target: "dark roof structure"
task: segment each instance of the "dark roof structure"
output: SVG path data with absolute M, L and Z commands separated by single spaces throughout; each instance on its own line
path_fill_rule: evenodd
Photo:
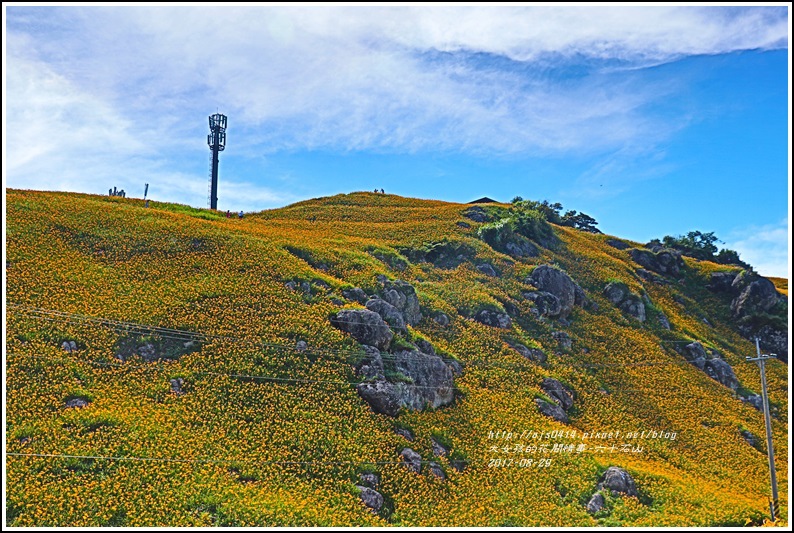
M 488 197 L 484 197 L 468 202 L 470 204 L 493 203 L 498 203 L 497 201 L 492 199 Z

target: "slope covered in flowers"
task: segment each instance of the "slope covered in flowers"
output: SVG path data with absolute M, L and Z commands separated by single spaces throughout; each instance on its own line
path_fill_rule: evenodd
M 727 267 L 688 259 L 681 278 L 664 285 L 639 279 L 627 251 L 608 246 L 607 237 L 555 226 L 560 245 L 519 261 L 496 251 L 476 237 L 476 223 L 462 216 L 465 205 L 366 193 L 321 198 L 239 219 L 153 202 L 147 210 L 138 199 L 7 190 L 6 414 L 7 524 L 16 526 L 385 525 L 416 526 L 596 526 L 707 526 L 761 523 L 768 508 L 769 481 L 764 445 L 750 446 L 741 431 L 764 436 L 763 416 L 734 393 L 684 361 L 671 346 L 695 340 L 722 353 L 745 389 L 761 392 L 757 367 L 744 361 L 756 348 L 734 331 L 724 299 L 705 288 L 710 273 Z M 353 387 L 357 380 L 350 363 L 360 348 L 351 337 L 330 325 L 328 317 L 340 309 L 362 307 L 340 297 L 346 287 L 375 288 L 378 274 L 414 285 L 426 317 L 410 330 L 463 363 L 455 404 L 435 410 L 401 412 L 397 420 L 372 412 Z M 530 302 L 519 297 L 527 274 L 539 264 L 553 264 L 570 273 L 597 306 L 575 309 L 568 325 L 534 317 Z M 165 328 L 179 340 L 196 338 L 197 346 L 175 358 L 148 362 L 139 357 L 117 358 L 119 347 L 142 326 Z M 774 360 L 767 365 L 770 398 L 777 411 L 773 427 L 780 494 L 787 495 L 787 366 Z M 611 498 L 608 513 L 590 514 L 585 508 L 602 472 L 614 464 L 630 471 L 641 496 Z M 573 387 L 576 401 L 567 426 L 539 414 L 535 401 L 547 376 Z M 609 281 L 620 281 L 652 302 L 646 323 L 636 322 L 611 305 L 601 293 Z M 516 451 L 515 444 L 552 444 L 562 441 L 498 440 L 498 432 L 577 430 L 569 452 Z M 407 259 L 406 254 L 438 243 L 452 243 L 469 250 L 470 259 L 450 269 Z M 362 504 L 355 486 L 363 471 L 378 471 L 388 506 L 375 515 Z M 675 438 L 638 438 L 639 453 L 610 450 L 619 440 L 581 440 L 582 433 L 609 432 L 675 434 Z M 397 459 L 405 445 L 443 466 L 448 479 L 410 472 Z M 468 319 L 473 309 L 502 309 L 510 302 L 517 317 L 507 331 Z M 433 458 L 430 437 L 442 437 L 468 465 L 462 472 L 451 467 L 450 458 Z M 547 352 L 549 361 L 539 365 L 519 355 L 506 341 L 517 341 Z M 573 347 L 559 350 L 553 331 L 568 332 Z M 501 275 L 491 278 L 474 268 L 477 261 L 492 264 Z M 428 311 L 447 313 L 451 324 L 441 328 Z M 394 431 L 396 423 L 417 435 L 411 444 Z M 285 287 L 289 281 L 312 283 L 308 292 Z M 182 378 L 184 394 L 173 393 L 169 380 Z M 663 330 L 654 316 L 662 311 L 673 327 Z M 88 401 L 85 407 L 65 407 L 74 397 Z M 72 340 L 77 349 L 67 352 L 61 345 Z M 308 351 L 295 350 L 297 341 L 306 341 Z

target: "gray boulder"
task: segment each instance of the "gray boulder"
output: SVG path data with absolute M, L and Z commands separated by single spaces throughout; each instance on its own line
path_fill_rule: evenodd
M 413 326 L 417 324 L 422 318 L 419 301 L 414 287 L 408 283 L 402 280 L 388 281 L 384 281 L 384 287 L 381 295 L 384 300 L 401 312 L 406 323 Z
M 638 249 L 634 248 L 629 252 L 632 259 L 642 266 L 657 273 L 665 275 L 678 275 L 683 264 L 680 251 L 670 249 L 660 249 L 656 252 L 645 249 Z
M 607 489 L 611 490 L 613 495 L 620 493 L 635 497 L 639 497 L 635 482 L 630 474 L 625 470 L 621 468 L 612 466 L 608 468 L 602 476 L 597 490 Z
M 545 353 L 541 350 L 534 348 L 531 349 L 522 344 L 515 342 L 508 342 L 508 345 L 517 352 L 524 357 L 532 361 L 540 363 L 544 363 L 547 361 L 547 357 Z
M 183 378 L 174 378 L 169 380 L 171 391 L 176 395 L 180 395 L 184 394 L 183 388 L 184 384 Z
M 473 206 L 468 208 L 462 213 L 464 217 L 468 218 L 475 222 L 488 222 L 489 218 L 485 210 L 478 206 Z
M 540 265 L 534 269 L 526 281 L 542 291 L 553 295 L 559 299 L 560 305 L 560 310 L 558 314 L 553 316 L 558 316 L 565 318 L 569 315 L 577 301 L 582 305 L 585 299 L 584 291 L 572 279 L 566 272 L 548 265 Z
M 421 457 L 418 453 L 413 450 L 409 448 L 403 448 L 400 453 L 400 459 L 409 470 L 415 473 L 419 474 L 421 471 L 421 467 L 422 461 Z
M 433 320 L 439 325 L 443 327 L 447 326 L 450 322 L 449 318 L 446 314 L 442 312 L 438 312 L 433 316 Z
M 378 474 L 370 472 L 365 472 L 360 474 L 360 484 L 366 487 L 377 490 L 379 487 L 380 482 L 380 478 Z
M 87 407 L 90 403 L 87 399 L 79 397 L 75 398 L 68 399 L 65 403 L 65 407 L 70 408 L 80 408 Z
M 703 370 L 707 359 L 707 355 L 702 345 L 698 340 L 685 346 L 683 355 L 687 360 L 699 369 Z
M 560 407 L 566 412 L 573 406 L 574 400 L 572 392 L 569 388 L 565 386 L 559 381 L 553 378 L 545 378 L 541 384 L 541 389 L 552 399 L 557 402 Z
M 356 287 L 342 290 L 342 294 L 346 299 L 357 302 L 361 304 L 365 304 L 368 299 L 367 295 L 361 288 Z
M 394 306 L 382 299 L 376 297 L 367 301 L 365 307 L 367 309 L 376 313 L 392 328 L 396 330 L 406 330 L 406 324 L 402 313 Z
M 375 514 L 379 512 L 383 505 L 384 500 L 382 495 L 374 489 L 360 485 L 355 485 L 360 492 L 360 497 L 363 503 Z
M 363 348 L 365 354 L 356 366 L 356 373 L 360 376 L 368 380 L 384 380 L 384 367 L 382 358 L 379 350 L 373 346 L 364 345 Z
M 558 317 L 562 312 L 562 304 L 559 298 L 553 294 L 543 291 L 534 291 L 530 292 L 523 292 L 522 294 L 524 298 L 534 303 L 534 307 L 533 312 L 540 316 Z
M 659 312 L 657 318 L 661 327 L 670 331 L 671 327 L 669 320 L 665 314 L 661 312 Z
M 763 396 L 756 394 L 744 397 L 740 397 L 740 401 L 747 403 L 757 410 L 763 412 Z
M 556 403 L 551 403 L 536 397 L 535 402 L 538 408 L 539 412 L 545 416 L 550 417 L 562 423 L 568 423 L 568 417 L 564 410 Z
M 413 442 L 415 438 L 413 432 L 407 428 L 401 427 L 395 427 L 394 432 L 398 435 L 404 437 L 407 441 Z
M 773 283 L 768 278 L 759 278 L 748 285 L 731 303 L 731 310 L 734 316 L 738 318 L 746 316 L 770 311 L 778 302 L 780 297 Z
M 490 277 L 498 277 L 498 273 L 496 271 L 493 266 L 487 263 L 483 263 L 476 265 L 476 269 L 482 273 Z
M 627 286 L 621 282 L 616 281 L 608 283 L 603 292 L 607 299 L 614 305 L 627 314 L 642 322 L 646 320 L 645 305 L 641 297 L 635 293 L 631 292 Z
M 600 492 L 596 492 L 590 499 L 587 504 L 586 509 L 588 513 L 594 514 L 598 512 L 603 509 L 605 505 L 605 501 L 603 496 Z
M 77 346 L 76 342 L 72 340 L 73 341 L 63 341 L 61 348 L 68 353 L 75 352 L 77 351 Z
M 370 406 L 375 413 L 388 415 L 393 417 L 397 415 L 401 406 L 401 396 L 395 384 L 384 380 L 380 380 L 375 382 L 366 382 L 358 384 L 356 388 L 358 393 Z
M 715 292 L 732 292 L 732 285 L 737 276 L 737 272 L 712 272 L 710 278 L 710 282 L 707 286 L 709 289 Z
M 540 255 L 540 251 L 533 243 L 526 239 L 519 236 L 515 242 L 511 241 L 504 245 L 504 249 L 507 254 L 515 258 L 530 257 L 536 257 Z
M 734 391 L 739 387 L 739 382 L 731 366 L 725 361 L 719 358 L 713 358 L 706 361 L 703 369 L 708 376 Z
M 447 455 L 449 453 L 449 449 L 441 443 L 436 440 L 435 438 L 431 438 L 431 448 L 434 455 L 438 457 L 442 457 Z
M 391 342 L 393 334 L 388 325 L 376 312 L 366 310 L 344 310 L 340 311 L 330 318 L 331 325 L 350 334 L 360 343 L 376 347 L 381 350 L 387 349 Z
M 154 361 L 158 359 L 158 355 L 156 349 L 154 345 L 150 343 L 147 343 L 138 347 L 136 351 L 139 356 L 146 362 L 150 362 Z
M 414 349 L 413 351 L 400 351 L 393 354 L 393 362 L 395 371 L 404 375 L 410 379 L 410 383 L 401 381 L 394 384 L 398 392 L 400 404 L 411 410 L 422 410 L 429 407 L 436 408 L 453 403 L 454 397 L 454 383 L 452 370 L 440 356 L 425 354 Z
M 300 340 L 296 342 L 295 349 L 296 351 L 301 353 L 307 351 L 308 349 L 308 344 L 305 340 Z
M 631 247 L 631 246 L 623 241 L 614 238 L 610 238 L 605 241 L 607 245 L 608 245 L 619 250 L 625 250 Z
M 752 447 L 759 450 L 761 449 L 761 443 L 760 439 L 748 430 L 744 429 L 740 429 L 740 434 L 745 441 Z
M 777 355 L 778 359 L 784 362 L 788 363 L 788 332 L 777 329 L 769 325 L 763 325 L 760 329 L 753 331 L 745 331 L 745 328 L 740 327 L 739 330 L 745 337 L 750 338 L 753 336 L 758 338 L 761 349 L 766 353 L 772 353 Z
M 511 318 L 507 314 L 487 309 L 483 309 L 474 315 L 474 320 L 488 326 L 504 329 L 510 328 L 512 323 Z
M 432 475 L 441 480 L 446 480 L 446 475 L 440 465 L 434 462 L 429 462 L 428 467 Z

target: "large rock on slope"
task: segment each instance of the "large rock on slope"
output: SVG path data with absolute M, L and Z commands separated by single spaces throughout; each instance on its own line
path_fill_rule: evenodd
M 331 317 L 330 321 L 333 326 L 352 335 L 360 343 L 376 347 L 381 350 L 388 348 L 394 335 L 388 325 L 377 313 L 369 310 L 357 310 L 344 310 L 340 311 Z
M 645 249 L 639 249 L 635 248 L 629 252 L 632 259 L 642 266 L 657 273 L 667 275 L 678 275 L 683 264 L 680 251 L 672 249 L 661 249 L 657 252 Z
M 474 320 L 488 326 L 504 329 L 510 328 L 512 323 L 511 318 L 507 314 L 487 309 L 483 309 L 476 313 L 474 317 Z
M 361 485 L 356 485 L 356 487 L 360 492 L 360 497 L 362 501 L 373 513 L 377 514 L 383 506 L 384 500 L 383 496 L 377 491 L 369 487 Z
M 704 368 L 704 370 L 708 376 L 727 387 L 733 390 L 737 390 L 739 386 L 739 382 L 731 366 L 727 362 L 722 359 L 716 357 L 706 361 Z
M 536 398 L 535 401 L 539 411 L 542 414 L 563 423 L 568 423 L 568 418 L 566 412 L 556 403 L 550 403 L 540 398 Z
M 406 323 L 413 326 L 420 322 L 422 318 L 419 301 L 414 287 L 410 284 L 401 280 L 385 281 L 383 290 L 381 295 L 383 299 L 401 312 Z
M 382 359 L 373 353 L 368 353 L 359 368 L 359 375 L 367 377 L 372 376 L 374 381 L 357 384 L 357 392 L 370 406 L 374 412 L 394 417 L 402 407 L 411 410 L 422 410 L 426 408 L 437 408 L 452 403 L 454 399 L 454 379 L 453 364 L 447 364 L 440 356 L 423 353 L 417 350 L 410 351 L 404 350 L 391 355 L 390 367 L 391 375 L 388 380 L 384 375 Z
M 569 315 L 577 301 L 577 295 L 580 302 L 584 299 L 584 293 L 582 290 L 565 271 L 553 267 L 549 265 L 540 265 L 533 270 L 526 280 L 526 282 L 533 285 L 541 291 L 555 296 L 559 301 L 560 305 L 560 309 L 557 315 L 549 315 L 565 318 Z
M 640 322 L 644 322 L 646 318 L 645 307 L 641 297 L 635 293 L 631 292 L 625 284 L 621 282 L 611 282 L 604 288 L 604 294 L 611 303 L 626 313 L 635 318 Z
M 597 490 L 607 489 L 611 490 L 613 495 L 620 493 L 635 497 L 639 497 L 635 482 L 632 477 L 625 469 L 612 466 L 606 470 L 602 476 Z
M 769 279 L 761 277 L 752 282 L 748 285 L 742 291 L 731 303 L 731 310 L 735 318 L 740 318 L 745 316 L 768 312 L 777 304 L 780 297 L 775 286 Z
M 574 401 L 573 395 L 571 390 L 559 381 L 553 378 L 545 378 L 541 384 L 541 389 L 551 398 L 560 405 L 561 408 L 567 412 L 573 405 Z
M 372 298 L 366 302 L 365 308 L 376 313 L 392 328 L 396 330 L 406 330 L 406 323 L 403 314 L 394 306 L 384 300 L 377 298 Z

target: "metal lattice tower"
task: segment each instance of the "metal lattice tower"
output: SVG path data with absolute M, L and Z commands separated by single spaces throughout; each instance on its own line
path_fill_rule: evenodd
M 208 144 L 211 151 L 210 162 L 210 183 L 209 200 L 210 208 L 214 210 L 217 208 L 218 174 L 219 152 L 224 150 L 226 139 L 227 116 L 217 113 L 209 116 L 209 121 L 210 133 L 208 136 Z

